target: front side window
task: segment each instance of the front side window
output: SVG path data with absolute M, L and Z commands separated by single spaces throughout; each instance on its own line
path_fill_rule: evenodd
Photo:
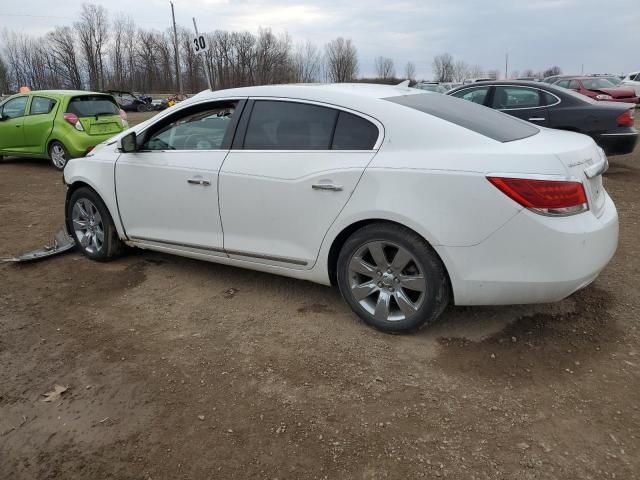
M 41 97 L 32 97 L 32 100 L 30 110 L 30 115 L 34 115 L 47 114 L 51 112 L 56 103 L 56 101 L 52 99 Z
M 161 150 L 217 150 L 222 148 L 224 138 L 236 109 L 237 102 L 226 102 L 213 105 L 203 106 L 188 109 L 169 118 L 169 123 L 160 124 L 158 130 L 152 131 L 142 146 L 142 150 L 156 151 Z
M 2 108 L 2 116 L 9 119 L 21 117 L 24 115 L 28 97 L 24 96 L 12 99 L 6 102 Z
M 479 104 L 483 106 L 488 93 L 490 87 L 481 87 L 466 89 L 453 93 L 452 96 L 473 102 Z
M 498 86 L 495 91 L 492 104 L 492 108 L 499 109 L 522 109 L 539 107 L 541 104 L 540 92 L 534 89 L 518 87 L 504 87 Z
M 338 116 L 338 111 L 325 107 L 309 104 L 279 101 L 270 101 L 257 100 L 254 105 L 248 125 L 244 141 L 244 149 L 265 150 L 330 150 L 333 130 Z

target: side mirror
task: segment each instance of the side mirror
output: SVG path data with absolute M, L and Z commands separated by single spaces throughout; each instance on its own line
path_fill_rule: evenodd
M 120 140 L 120 150 L 124 153 L 131 153 L 137 151 L 137 147 L 136 134 L 135 132 L 131 132 Z

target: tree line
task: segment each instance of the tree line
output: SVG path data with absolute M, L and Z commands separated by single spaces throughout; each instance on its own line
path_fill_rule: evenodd
M 193 32 L 183 27 L 177 27 L 176 43 L 172 28 L 165 31 L 149 30 L 138 27 L 131 17 L 123 15 L 110 16 L 103 6 L 92 4 L 83 4 L 78 20 L 71 26 L 58 26 L 45 35 L 38 37 L 19 32 L 5 30 L 0 36 L 0 93 L 14 91 L 24 85 L 34 89 L 59 88 L 101 90 L 112 89 L 151 92 L 178 92 L 178 86 L 174 56 L 177 47 L 180 59 L 179 69 L 184 91 L 191 94 L 207 87 L 206 74 L 208 70 L 215 89 L 262 84 L 327 81 L 344 82 L 355 80 L 359 71 L 358 51 L 351 40 L 339 37 L 320 48 L 310 42 L 294 44 L 288 34 L 276 35 L 269 29 L 260 29 L 258 33 L 218 31 L 204 33 L 210 49 L 203 55 L 197 55 L 191 47 Z

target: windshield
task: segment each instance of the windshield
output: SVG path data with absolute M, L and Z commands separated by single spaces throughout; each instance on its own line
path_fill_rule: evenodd
M 67 108 L 67 113 L 72 113 L 81 118 L 84 117 L 91 117 L 103 115 L 119 115 L 119 108 L 118 106 L 111 96 L 99 95 L 89 96 L 81 96 L 72 98 Z
M 508 115 L 471 102 L 446 95 L 434 95 L 426 93 L 391 97 L 384 99 L 425 113 L 437 117 L 495 140 L 502 142 L 509 142 L 529 137 L 538 133 L 539 129 L 533 125 Z
M 608 80 L 604 78 L 595 78 L 593 79 L 586 79 L 582 80 L 584 87 L 591 90 L 595 90 L 603 88 L 611 88 L 616 86 Z
M 581 102 L 593 104 L 597 102 L 585 95 L 576 92 L 572 90 L 561 87 L 556 84 L 552 85 L 546 85 L 545 88 L 556 91 L 560 94 L 566 96 L 570 96 L 577 100 L 581 101 Z

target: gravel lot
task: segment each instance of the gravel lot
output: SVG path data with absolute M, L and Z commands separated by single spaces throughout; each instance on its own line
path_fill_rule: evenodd
M 30 265 L 0 265 L 0 479 L 243 479 L 254 478 L 403 479 L 443 477 L 457 479 L 630 479 L 640 477 L 640 337 L 637 324 L 640 317 L 640 149 L 632 156 L 613 158 L 604 183 L 619 208 L 621 224 L 620 246 L 615 258 L 593 285 L 558 304 L 491 308 L 448 308 L 438 325 L 411 336 L 375 332 L 357 320 L 335 290 L 305 282 L 149 252 L 134 252 L 112 263 L 93 263 L 75 252 Z M 0 163 L 0 258 L 43 246 L 63 224 L 64 188 L 60 174 L 40 160 L 8 159 Z M 55 384 L 69 388 L 58 399 L 42 401 Z

